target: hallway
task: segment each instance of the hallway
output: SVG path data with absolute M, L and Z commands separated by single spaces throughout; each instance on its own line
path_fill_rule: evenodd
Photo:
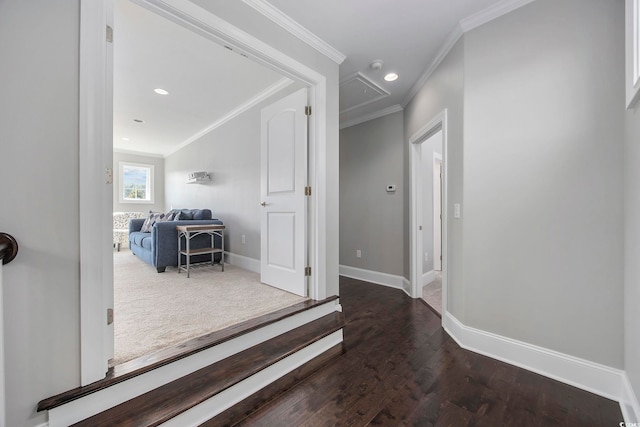
M 401 291 L 341 277 L 340 299 L 346 317 L 345 340 L 345 353 L 241 422 L 245 426 L 270 426 L 277 425 L 306 426 L 329 425 L 354 426 L 376 425 L 389 426 L 407 425 L 424 426 L 617 426 L 622 419 L 618 403 L 501 362 L 461 349 L 441 328 L 440 319 L 419 300 L 412 300 Z M 211 421 L 206 426 L 217 425 Z

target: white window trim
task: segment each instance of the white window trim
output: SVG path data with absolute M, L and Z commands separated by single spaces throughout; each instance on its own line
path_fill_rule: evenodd
M 640 0 L 626 0 L 626 67 L 625 83 L 626 89 L 626 102 L 627 108 L 632 108 L 637 102 L 640 97 Z
M 119 161 L 119 173 L 118 177 L 119 181 L 119 202 L 125 204 L 153 204 L 155 199 L 154 195 L 155 191 L 155 180 L 154 165 L 123 161 Z M 145 168 L 150 170 L 148 185 L 149 198 L 145 200 L 139 199 L 128 199 L 124 198 L 124 167 L 131 166 L 141 168 Z

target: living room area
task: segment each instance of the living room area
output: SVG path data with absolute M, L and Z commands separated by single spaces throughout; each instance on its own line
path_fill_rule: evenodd
M 304 85 L 248 59 L 127 0 L 117 0 L 115 12 L 118 35 L 114 43 L 113 179 L 113 232 L 114 236 L 113 307 L 114 354 L 110 366 L 124 363 L 248 320 L 305 301 L 306 297 L 265 284 L 261 276 L 261 249 L 263 183 L 261 152 L 261 112 L 275 102 L 304 90 Z M 178 238 L 179 227 L 189 232 L 189 226 L 200 226 L 192 239 Z M 192 252 L 205 251 L 200 255 L 178 256 L 178 251 L 187 251 L 187 240 Z M 182 271 L 177 264 L 186 264 L 190 257 L 189 271 Z

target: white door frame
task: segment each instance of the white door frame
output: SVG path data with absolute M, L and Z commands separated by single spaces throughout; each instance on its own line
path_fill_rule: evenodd
M 443 168 L 442 163 L 442 155 L 434 152 L 433 155 L 433 207 L 434 205 L 433 214 L 433 228 L 434 244 L 433 253 L 434 273 L 436 270 L 436 262 L 439 261 L 440 267 L 440 271 L 442 271 L 442 261 L 438 258 L 442 256 L 442 192 L 442 177 L 441 177 Z M 440 226 L 440 239 L 438 243 L 435 238 L 437 226 Z M 440 208 L 438 211 L 435 210 L 437 195 L 441 198 L 438 202 Z M 436 175 L 436 164 L 440 163 L 440 172 Z M 439 256 L 436 256 L 436 249 L 439 242 Z
M 104 119 L 105 110 L 110 108 L 112 100 L 106 95 L 111 83 L 104 70 L 108 59 L 105 46 L 105 25 L 112 17 L 110 10 L 111 0 L 81 0 L 80 105 L 79 125 L 80 129 L 79 154 L 81 195 L 80 200 L 80 294 L 81 386 L 104 378 L 107 368 L 105 341 L 109 339 L 106 327 L 105 288 L 114 284 L 106 282 L 105 277 L 112 273 L 113 265 L 99 262 L 105 255 L 105 246 L 111 251 L 112 243 L 105 230 L 96 231 L 96 217 L 103 224 L 112 224 L 112 213 L 103 208 L 101 192 L 105 187 L 103 169 L 111 166 L 104 156 L 105 147 L 112 148 L 112 142 L 104 137 L 111 125 Z M 310 297 L 314 299 L 326 298 L 326 272 L 327 190 L 326 161 L 327 86 L 325 76 L 187 0 L 134 0 L 134 2 L 203 36 L 229 47 L 286 76 L 306 84 L 309 89 L 309 100 L 313 113 L 309 121 L 309 184 L 313 189 L 309 202 L 308 236 L 309 240 L 309 254 L 313 273 L 310 282 Z M 117 27 L 113 36 L 117 41 Z
M 422 194 L 423 179 L 422 164 L 422 143 L 436 132 L 442 129 L 442 166 L 444 170 L 442 184 L 442 297 L 443 320 L 447 311 L 448 268 L 447 263 L 448 221 L 447 217 L 448 181 L 448 151 L 447 110 L 445 109 L 436 116 L 409 138 L 411 176 L 410 181 L 410 269 L 412 289 L 412 297 L 417 298 L 421 296 L 423 266 L 421 254 L 423 253 L 423 234 L 419 228 L 425 226 L 422 222 L 423 215 Z

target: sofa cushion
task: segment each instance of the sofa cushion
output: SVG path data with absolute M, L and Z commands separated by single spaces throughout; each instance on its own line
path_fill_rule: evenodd
M 155 212 L 149 211 L 149 215 L 143 224 L 140 232 L 150 232 L 153 225 L 157 222 L 162 222 L 174 220 L 173 219 L 176 213 L 172 212 L 165 213 L 159 212 Z
M 212 220 L 212 213 L 210 209 L 175 209 L 170 212 L 179 212 L 179 217 L 175 217 L 174 220 Z
M 151 233 L 136 232 L 132 232 L 129 236 L 129 240 L 134 244 L 141 247 L 145 247 L 143 244 L 143 240 L 147 240 L 151 243 Z M 150 247 L 150 243 L 149 244 L 149 249 Z
M 148 250 L 151 250 L 152 244 L 152 239 L 150 235 L 149 235 L 142 238 L 142 247 Z

